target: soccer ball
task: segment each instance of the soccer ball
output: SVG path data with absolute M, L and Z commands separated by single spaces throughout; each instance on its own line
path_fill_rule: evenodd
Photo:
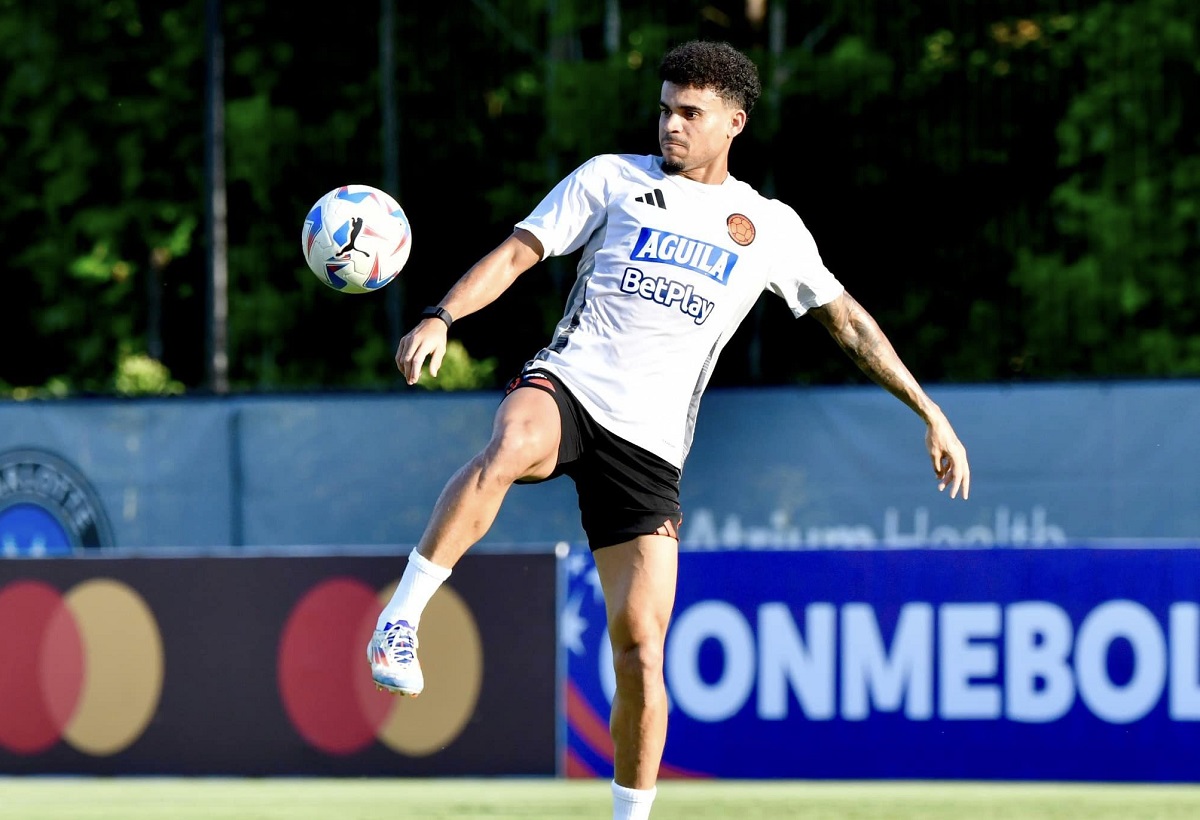
M 399 204 L 387 193 L 370 185 L 350 184 L 331 190 L 315 202 L 305 219 L 301 236 L 302 251 L 309 267 L 322 283 L 342 293 L 368 293 L 382 288 L 399 274 L 409 258 L 412 241 L 410 224 Z

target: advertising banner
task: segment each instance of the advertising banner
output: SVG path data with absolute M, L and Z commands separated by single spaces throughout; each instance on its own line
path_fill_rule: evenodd
M 1200 549 L 1051 549 L 681 552 L 679 588 L 666 648 L 665 669 L 671 707 L 662 775 L 672 777 L 779 778 L 877 778 L 1200 781 Z M 607 724 L 614 684 L 604 607 L 591 557 L 578 547 L 562 561 L 564 589 L 560 611 L 560 648 L 564 656 L 564 768 L 569 776 L 611 776 L 613 751 Z
M 704 396 L 681 484 L 683 548 L 694 551 L 1064 547 L 1139 539 L 1188 540 L 1200 535 L 1200 435 L 1200 379 L 1153 382 L 930 386 L 931 396 L 948 414 L 969 451 L 977 485 L 970 504 L 948 504 L 936 491 L 919 417 L 875 385 L 712 389 Z M 386 546 L 418 542 L 445 482 L 487 443 L 502 391 L 450 392 L 416 390 L 397 393 L 279 395 L 0 403 L 0 556 L 43 556 L 124 549 Z M 551 551 L 558 541 L 584 541 L 574 484 L 567 478 L 513 488 L 475 552 Z
M 421 656 L 427 689 L 415 700 L 375 691 L 364 651 L 380 609 L 393 590 L 406 562 L 402 557 L 360 556 L 319 557 L 19 559 L 0 562 L 0 771 L 9 774 L 314 775 L 546 775 L 555 772 L 555 558 L 550 555 L 487 555 L 467 556 L 432 600 L 420 624 Z

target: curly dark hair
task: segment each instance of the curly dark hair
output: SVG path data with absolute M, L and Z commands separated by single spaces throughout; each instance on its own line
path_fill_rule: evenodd
M 749 113 L 761 94 L 761 85 L 756 65 L 743 53 L 726 42 L 694 40 L 676 46 L 665 55 L 659 69 L 660 80 L 684 87 L 712 89 L 723 99 L 734 104 Z

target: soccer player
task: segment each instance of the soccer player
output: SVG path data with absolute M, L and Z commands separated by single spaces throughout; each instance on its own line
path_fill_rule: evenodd
M 408 695 L 419 695 L 424 683 L 416 653 L 419 621 L 426 604 L 463 554 L 487 532 L 510 486 L 570 475 L 577 488 L 581 518 L 604 592 L 616 679 L 611 721 L 614 746 L 613 819 L 649 818 L 666 734 L 667 698 L 663 674 L 664 643 L 676 588 L 681 471 L 691 443 L 698 404 L 721 350 L 764 290 L 783 298 L 795 316 L 813 315 L 864 372 L 910 407 L 927 425 L 925 440 L 939 489 L 968 498 L 970 475 L 966 453 L 949 421 L 907 369 L 875 321 L 824 265 L 811 235 L 791 206 L 764 197 L 728 173 L 729 153 L 761 91 L 753 61 L 726 43 L 694 41 L 673 48 L 660 64 L 659 156 L 601 155 L 588 160 L 559 182 L 503 242 L 472 266 L 399 344 L 395 361 L 409 384 L 417 382 L 426 360 L 434 377 L 444 357 L 450 324 L 491 304 L 525 271 L 547 257 L 581 252 L 576 281 L 551 340 L 509 385 L 496 413 L 490 441 L 448 481 L 390 602 L 382 609 L 368 651 L 373 677 L 382 688 Z

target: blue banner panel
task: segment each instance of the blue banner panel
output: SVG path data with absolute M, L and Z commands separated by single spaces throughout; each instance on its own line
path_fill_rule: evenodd
M 664 662 L 672 708 L 662 776 L 740 778 L 881 778 L 1200 781 L 1200 551 L 1193 549 L 1073 549 L 684 552 L 680 555 L 679 589 Z M 594 566 L 585 549 L 575 548 L 560 564 L 563 585 L 559 630 L 565 670 L 562 767 L 569 776 L 612 776 L 612 748 L 607 725 L 614 682 L 604 607 Z
M 931 397 L 946 410 L 970 453 L 975 485 L 970 504 L 951 503 L 938 492 L 924 445 L 925 426 L 907 407 L 876 386 L 713 389 L 704 397 L 681 485 L 684 550 L 801 550 L 1104 546 L 1196 539 L 1200 532 L 1200 435 L 1200 379 L 1153 382 L 929 386 Z M 215 398 L 96 399 L 0 403 L 0 555 L 46 556 L 114 547 L 135 549 L 382 546 L 390 549 L 418 543 L 442 488 L 455 471 L 486 445 L 502 390 L 474 392 L 326 393 Z M 550 551 L 559 541 L 583 541 L 575 488 L 569 478 L 513 488 L 476 551 Z

